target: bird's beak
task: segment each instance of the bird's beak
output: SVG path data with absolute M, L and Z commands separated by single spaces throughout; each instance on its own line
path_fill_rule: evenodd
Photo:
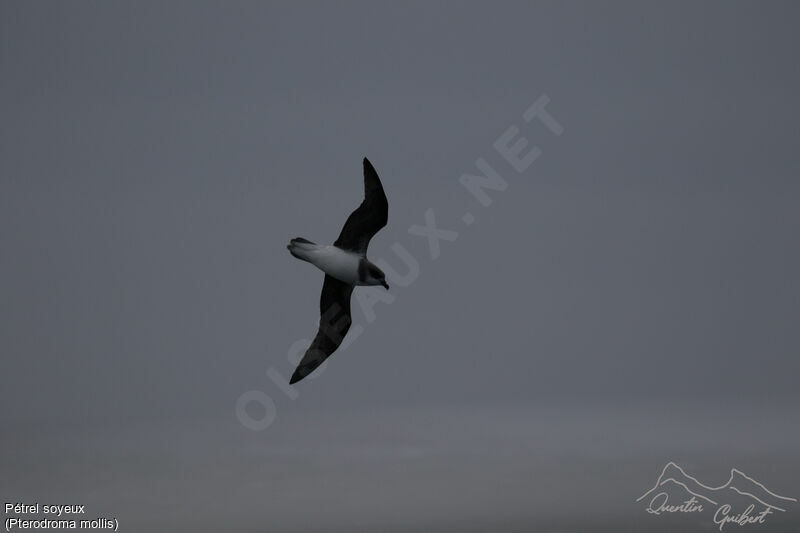
M 389 286 L 387 282 L 384 279 L 381 283 L 381 285 L 385 287 L 386 290 L 389 290 Z

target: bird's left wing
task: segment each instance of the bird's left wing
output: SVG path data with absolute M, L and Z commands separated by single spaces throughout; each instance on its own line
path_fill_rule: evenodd
M 364 172 L 365 198 L 357 209 L 351 213 L 334 245 L 342 249 L 365 255 L 371 238 L 388 223 L 388 202 L 380 180 L 374 168 L 368 159 L 364 158 L 363 162 Z
M 296 383 L 311 373 L 328 357 L 339 347 L 350 327 L 352 322 L 351 318 L 350 301 L 354 286 L 340 281 L 326 274 L 320 300 L 320 323 L 318 332 L 290 379 L 290 384 Z

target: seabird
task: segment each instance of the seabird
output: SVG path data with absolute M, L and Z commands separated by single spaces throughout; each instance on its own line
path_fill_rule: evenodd
M 308 375 L 339 347 L 352 323 L 350 307 L 351 294 L 356 285 L 381 285 L 389 290 L 384 272 L 366 258 L 366 253 L 371 238 L 388 223 L 388 202 L 378 175 L 368 159 L 363 158 L 365 197 L 359 207 L 351 213 L 334 245 L 319 245 L 303 238 L 293 238 L 287 248 L 294 257 L 313 264 L 325 273 L 320 302 L 320 320 L 318 332 L 290 379 L 290 384 L 294 384 Z

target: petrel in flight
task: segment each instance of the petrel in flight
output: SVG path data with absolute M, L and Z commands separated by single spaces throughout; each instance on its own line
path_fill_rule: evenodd
M 324 272 L 325 276 L 320 299 L 320 320 L 318 332 L 290 379 L 290 384 L 294 384 L 307 376 L 339 347 L 351 325 L 350 299 L 354 287 L 358 285 L 381 285 L 389 290 L 384 272 L 366 258 L 367 248 L 371 238 L 388 223 L 388 202 L 378 175 L 369 160 L 364 158 L 363 162 L 364 174 L 365 198 L 359 207 L 350 214 L 339 236 L 333 245 L 319 245 L 303 238 L 292 239 L 287 247 L 294 257 L 311 263 Z

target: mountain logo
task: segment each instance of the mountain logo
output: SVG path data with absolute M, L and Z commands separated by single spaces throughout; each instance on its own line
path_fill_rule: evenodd
M 685 472 L 680 466 L 670 460 L 663 468 L 654 486 L 634 501 L 646 503 L 645 511 L 653 515 L 680 513 L 703 513 L 707 510 L 713 510 L 713 520 L 721 532 L 726 524 L 746 525 L 765 524 L 771 514 L 787 512 L 797 503 L 797 499 L 779 495 L 768 489 L 761 483 L 737 469 L 732 469 L 728 481 L 722 485 L 715 487 L 704 484 Z

